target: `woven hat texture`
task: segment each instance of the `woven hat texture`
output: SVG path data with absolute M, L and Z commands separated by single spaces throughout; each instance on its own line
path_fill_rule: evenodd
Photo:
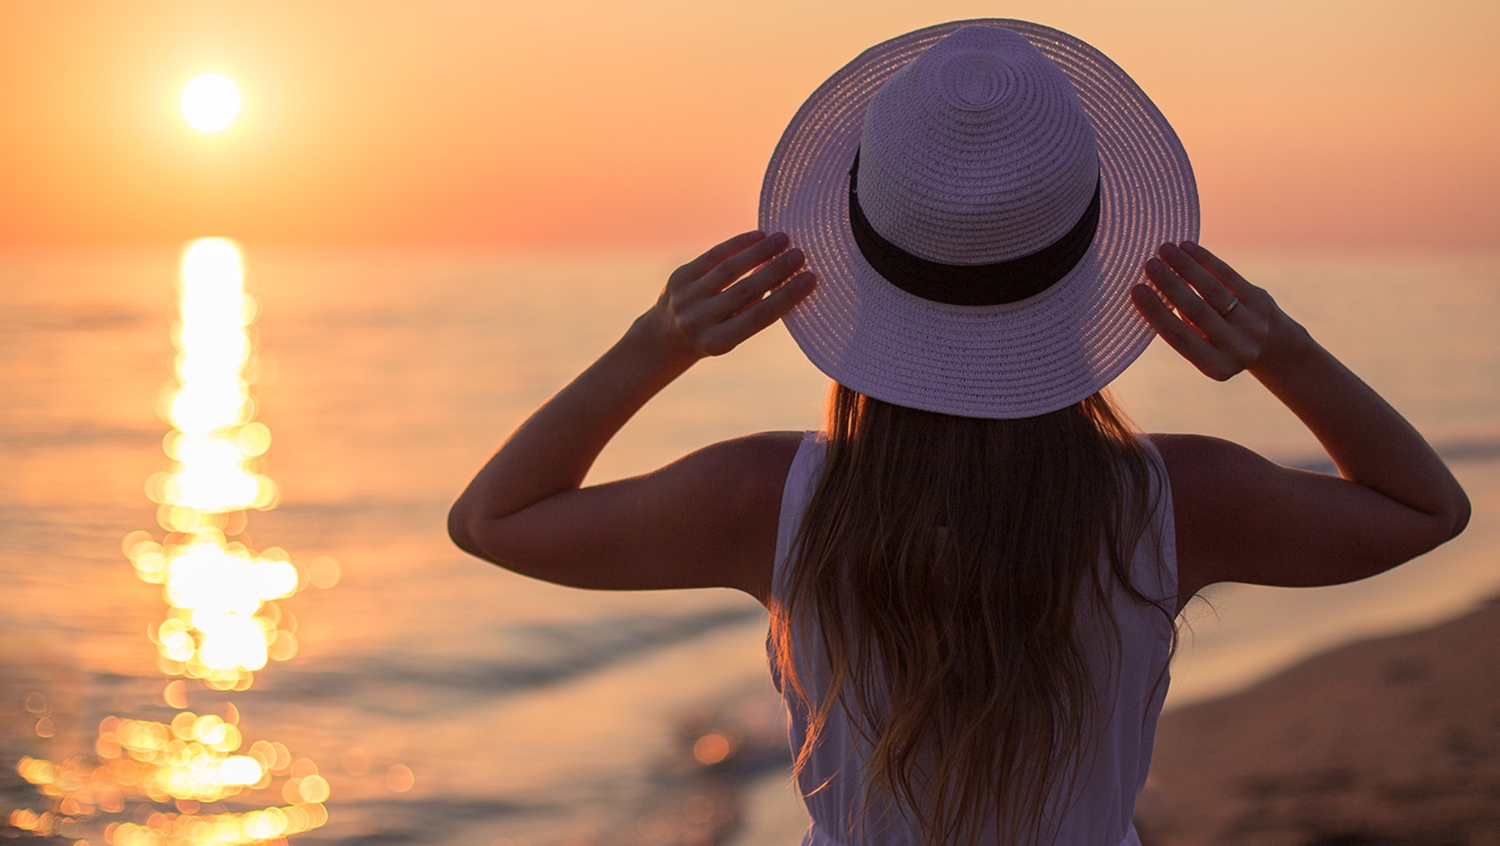
M 774 152 L 762 187 L 759 226 L 766 231 L 785 231 L 803 251 L 820 284 L 784 321 L 794 338 L 818 369 L 847 387 L 893 404 L 963 416 L 1004 419 L 1040 415 L 1075 403 L 1102 389 L 1142 353 L 1154 335 L 1129 302 L 1128 290 L 1142 278 L 1141 266 L 1162 242 L 1197 238 L 1199 215 L 1196 187 L 1186 152 L 1165 118 L 1128 75 L 1100 52 L 1070 35 L 1036 24 L 1009 19 L 946 23 L 897 37 L 867 50 L 824 83 L 796 113 Z M 948 265 L 987 265 L 1037 253 L 1072 230 L 1098 193 L 1098 224 L 1086 253 L 1066 275 L 1036 296 L 997 305 L 952 305 L 915 296 L 884 278 L 866 262 L 850 229 L 849 173 L 858 153 L 858 203 L 874 232 L 912 256 Z

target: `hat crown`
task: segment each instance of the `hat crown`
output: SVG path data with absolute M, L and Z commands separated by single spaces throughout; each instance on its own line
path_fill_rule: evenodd
M 1005 261 L 1040 251 L 1070 232 L 1093 201 L 1099 170 L 1094 130 L 1067 75 L 1023 36 L 999 27 L 967 26 L 951 33 L 890 77 L 873 96 L 865 116 L 859 156 L 859 203 L 872 228 L 891 243 L 920 258 L 947 264 L 976 265 Z

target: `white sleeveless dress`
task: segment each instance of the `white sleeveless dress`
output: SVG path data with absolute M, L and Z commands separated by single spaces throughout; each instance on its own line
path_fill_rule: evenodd
M 1110 603 L 1120 631 L 1120 666 L 1112 673 L 1115 651 L 1099 639 L 1089 650 L 1100 702 L 1112 706 L 1073 803 L 1065 808 L 1050 807 L 1050 815 L 1062 814 L 1053 843 L 1079 846 L 1140 846 L 1132 821 L 1135 799 L 1148 774 L 1157 720 L 1166 691 L 1172 624 L 1158 609 L 1140 604 L 1122 590 L 1113 590 Z M 852 818 L 858 808 L 860 777 L 869 747 L 858 741 L 839 708 L 834 708 L 797 786 L 813 819 L 802 846 L 920 846 L 921 839 L 899 815 L 890 815 L 879 825 L 856 826 Z M 1147 597 L 1163 599 L 1175 607 L 1177 574 L 1171 497 L 1160 457 L 1149 441 L 1142 440 L 1156 466 L 1152 522 L 1131 563 L 1132 584 Z M 796 532 L 819 477 L 827 444 L 819 432 L 806 433 L 788 473 L 781 502 L 772 595 L 784 592 Z M 826 689 L 826 668 L 808 656 L 820 653 L 804 643 L 795 645 L 799 672 L 816 701 Z M 806 735 L 807 713 L 783 690 L 790 714 L 789 740 L 795 755 Z M 770 657 L 773 677 L 782 688 L 774 652 Z

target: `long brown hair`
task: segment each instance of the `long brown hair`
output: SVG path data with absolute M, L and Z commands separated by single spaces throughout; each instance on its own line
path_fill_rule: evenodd
M 1105 593 L 1111 577 L 1140 602 L 1156 605 L 1171 619 L 1172 609 L 1139 593 L 1128 577 L 1135 546 L 1151 520 L 1151 459 L 1103 394 L 1041 417 L 1007 420 L 963 418 L 892 405 L 836 385 L 830 402 L 827 459 L 795 544 L 795 564 L 772 605 L 772 637 L 783 682 L 808 710 L 808 732 L 795 764 L 801 773 L 833 708 L 842 707 L 857 736 L 873 750 L 861 778 L 866 809 L 879 797 L 904 812 L 929 846 L 974 842 L 987 835 L 1016 843 L 1045 838 L 1049 803 L 1072 794 L 1098 722 L 1096 694 L 1079 617 L 1105 620 L 1116 649 L 1120 639 Z M 798 674 L 791 638 L 795 630 L 818 632 L 829 673 L 826 693 L 815 700 Z M 1101 549 L 1111 567 L 1101 570 Z

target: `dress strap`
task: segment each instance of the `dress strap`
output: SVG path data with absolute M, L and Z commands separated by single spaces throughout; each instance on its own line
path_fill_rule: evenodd
M 816 430 L 810 430 L 805 433 L 788 471 L 783 490 L 780 506 L 773 574 L 772 593 L 776 595 L 783 584 L 788 564 L 804 512 L 815 490 L 821 472 L 826 443 L 822 433 Z

